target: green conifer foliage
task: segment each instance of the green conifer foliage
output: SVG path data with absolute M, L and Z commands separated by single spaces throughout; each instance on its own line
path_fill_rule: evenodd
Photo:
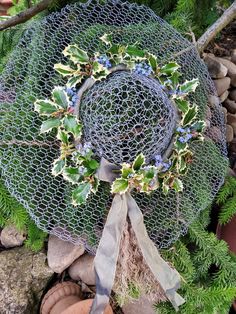
M 219 221 L 221 224 L 225 224 L 229 222 L 236 213 L 236 178 L 232 177 L 227 177 L 225 183 L 220 190 L 216 198 L 217 204 L 221 205 L 221 210 L 219 216 Z
M 27 236 L 25 243 L 25 245 L 34 251 L 38 251 L 42 249 L 45 240 L 48 235 L 46 233 L 38 229 L 34 222 L 31 220 L 29 215 L 23 206 L 16 201 L 16 199 L 11 196 L 1 181 L 0 182 L 0 227 L 4 228 L 3 227 L 9 224 L 14 224 L 18 230 L 22 231 L 22 230 L 26 232 Z
M 174 246 L 167 250 L 162 250 L 162 256 L 174 266 L 182 276 L 182 286 L 179 292 L 185 299 L 186 302 L 180 308 L 179 314 L 194 314 L 198 312 L 202 314 L 229 313 L 232 302 L 236 297 L 236 256 L 229 252 L 227 244 L 223 241 L 216 238 L 216 235 L 205 230 L 205 228 L 209 221 L 210 207 L 202 212 L 198 219 L 192 223 L 186 236 L 176 242 Z M 169 303 L 156 304 L 157 313 L 162 314 L 173 314 L 176 312 Z M 218 196 L 223 197 L 223 187 Z M 228 184 L 226 189 L 229 189 Z
M 222 13 L 219 11 L 218 7 L 227 8 L 234 1 L 230 0 L 168 0 L 132 0 L 139 4 L 143 4 L 150 7 L 156 14 L 163 18 L 184 35 L 186 36 L 191 30 L 195 33 L 196 37 L 200 37 L 203 32 L 211 25 L 213 24 Z

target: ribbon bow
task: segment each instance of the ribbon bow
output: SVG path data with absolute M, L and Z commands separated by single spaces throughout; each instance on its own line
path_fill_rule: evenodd
M 126 220 L 128 215 L 132 227 L 136 236 L 139 247 L 148 266 L 159 283 L 169 300 L 177 311 L 179 306 L 186 301 L 175 291 L 180 287 L 180 277 L 179 273 L 168 265 L 161 257 L 156 247 L 149 237 L 143 219 L 143 215 L 136 202 L 129 192 L 122 194 L 115 194 L 112 203 L 97 251 L 94 262 L 96 278 L 96 295 L 91 309 L 90 314 L 103 314 L 106 307 L 109 302 L 109 299 L 115 278 L 116 268 L 119 252 L 120 242 Z M 97 175 L 100 180 L 111 183 L 116 179 L 117 175 L 114 171 L 119 169 L 119 167 L 102 158 L 100 164 Z

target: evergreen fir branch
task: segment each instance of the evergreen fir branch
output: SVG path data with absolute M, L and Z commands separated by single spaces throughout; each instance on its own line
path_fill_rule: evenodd
M 194 0 L 178 0 L 178 2 L 176 8 L 176 12 L 180 13 L 187 12 L 192 12 L 193 15 L 194 13 L 194 12 L 196 5 L 198 1 Z
M 35 224 L 30 218 L 28 213 L 22 205 L 18 203 L 16 199 L 12 197 L 3 184 L 0 180 L 0 226 L 3 227 L 9 224 L 14 224 L 18 230 L 27 232 L 27 240 L 25 241 L 25 245 L 34 251 L 39 251 L 43 247 L 47 234 L 39 229 Z
M 211 220 L 210 213 L 212 204 L 210 204 L 210 205 L 200 212 L 199 217 L 199 222 L 204 229 L 209 225 Z
M 189 28 L 190 26 L 193 31 L 196 28 L 194 23 L 193 21 L 192 14 L 188 12 L 181 12 L 173 11 L 172 13 L 168 14 L 165 16 L 165 20 L 168 22 L 175 28 L 180 32 L 185 35 L 188 31 L 189 33 Z
M 184 297 L 186 302 L 180 307 L 179 312 L 181 314 L 195 314 L 198 312 L 202 314 L 228 313 L 230 305 L 236 296 L 236 287 L 219 288 L 211 287 L 209 288 L 199 287 L 196 285 L 189 285 L 184 287 L 186 288 L 180 292 Z M 166 303 L 161 303 L 156 305 L 156 310 L 158 314 L 172 314 L 176 313 L 175 311 L 169 302 L 164 302 Z
M 226 177 L 224 185 L 222 186 L 217 194 L 216 199 L 216 203 L 219 204 L 225 203 L 229 197 L 230 197 L 235 193 L 236 189 L 236 178 L 232 177 Z
M 35 223 L 34 223 L 31 219 L 27 225 L 27 239 L 25 242 L 26 247 L 30 248 L 32 251 L 37 252 L 41 250 L 43 248 L 45 240 L 47 236 L 47 233 L 44 232 L 37 227 Z
M 0 214 L 0 227 L 3 228 L 5 226 L 6 222 L 6 220 L 4 216 Z
M 177 0 L 160 0 L 158 1 L 151 1 L 150 6 L 153 11 L 158 15 L 161 17 L 163 17 L 169 12 L 173 11 L 177 4 Z
M 18 202 L 13 202 L 12 205 L 13 205 L 13 209 L 9 218 L 8 222 L 15 225 L 17 229 L 21 231 L 26 229 L 25 225 L 26 226 L 29 220 L 29 218 L 28 214 L 23 206 L 22 206 L 16 203 Z
M 0 182 L 0 215 L 4 216 L 9 217 L 9 216 L 11 212 L 12 203 L 12 199 L 10 195 L 5 187 L 1 181 Z
M 196 273 L 193 263 L 191 260 L 190 253 L 187 248 L 185 244 L 179 240 L 175 244 L 170 250 L 163 250 L 161 253 L 164 259 L 171 263 L 180 273 L 183 278 L 184 281 L 192 282 L 194 280 Z
M 220 267 L 224 267 L 224 265 L 228 265 L 230 262 L 230 257 L 228 254 L 228 245 L 222 240 L 217 239 L 215 234 L 209 233 L 202 228 L 201 224 L 195 221 L 189 228 L 189 236 L 191 240 L 200 248 L 194 255 L 194 262 L 209 263 L 206 259 L 211 260 L 211 264 L 215 264 L 215 265 Z
M 222 206 L 219 215 L 219 223 L 221 224 L 225 224 L 229 222 L 233 217 L 236 213 L 236 191 L 235 193 L 231 198 L 227 199 L 227 200 Z

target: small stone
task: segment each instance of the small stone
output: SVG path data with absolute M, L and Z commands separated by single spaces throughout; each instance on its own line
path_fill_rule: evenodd
M 236 87 L 236 74 L 232 76 L 231 79 L 231 85 L 234 87 Z
M 233 114 L 236 113 L 236 102 L 229 99 L 226 99 L 224 103 L 225 108 L 229 111 L 228 112 Z
M 53 271 L 46 265 L 46 255 L 42 252 L 35 253 L 23 247 L 20 247 L 9 250 L 5 250 L 0 253 L 0 314 L 37 314 L 40 301 L 44 290 L 53 276 Z
M 234 131 L 235 136 L 236 134 L 236 114 L 234 114 L 228 113 L 227 116 L 227 124 L 231 125 Z
M 62 272 L 67 268 L 79 257 L 84 253 L 85 249 L 83 245 L 75 245 L 67 241 L 64 241 L 53 235 L 49 236 L 48 246 L 48 250 L 47 254 L 48 262 L 49 267 L 55 272 L 57 273 L 61 273 Z
M 230 99 L 236 101 L 236 89 L 232 89 L 234 90 L 230 91 L 229 96 Z
M 79 280 L 81 279 L 85 284 L 90 285 L 95 285 L 96 281 L 95 277 L 94 264 L 94 255 L 85 254 L 79 258 L 69 267 L 68 272 L 70 276 L 73 280 Z
M 216 106 L 220 104 L 220 100 L 218 96 L 212 95 L 211 94 L 208 98 L 208 103 L 210 108 L 211 106 L 211 108 Z
M 5 227 L 4 227 L 1 233 L 1 237 L 0 238 L 2 245 L 6 248 L 11 248 L 15 247 L 20 246 L 22 245 L 26 238 L 26 236 L 25 232 L 17 230 L 15 226 L 14 225 L 10 225 Z
M 233 49 L 231 52 L 231 60 L 235 65 L 236 63 L 236 49 Z
M 229 77 L 225 77 L 217 80 L 213 80 L 217 91 L 217 95 L 220 96 L 227 90 L 229 89 L 230 85 L 230 79 Z
M 209 73 L 211 77 L 212 78 L 216 79 L 225 77 L 227 75 L 228 69 L 214 57 L 207 55 L 204 59 L 204 61 L 206 64 L 208 68 Z
M 234 131 L 232 126 L 227 124 L 226 127 L 226 139 L 227 143 L 229 143 L 233 140 L 234 136 Z
M 123 313 L 126 314 L 153 314 L 157 313 L 154 308 L 154 304 L 147 299 L 147 297 L 143 296 L 137 300 L 134 301 L 124 305 L 122 308 Z
M 230 154 L 235 153 L 236 153 L 236 138 L 234 138 L 231 142 L 229 146 L 229 151 L 232 153 Z
M 227 115 L 228 113 L 226 108 L 224 107 L 222 107 L 222 111 L 224 115 L 225 121 L 227 120 Z
M 216 60 L 217 60 L 225 66 L 228 70 L 228 71 L 227 75 L 230 77 L 231 77 L 236 74 L 236 65 L 232 62 L 229 60 L 222 58 L 218 58 L 220 57 L 216 58 Z
M 226 100 L 229 95 L 229 91 L 227 89 L 220 97 L 220 101 L 223 102 Z

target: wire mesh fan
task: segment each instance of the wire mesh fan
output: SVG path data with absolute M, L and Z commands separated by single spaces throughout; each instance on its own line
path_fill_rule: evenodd
M 189 80 L 198 77 L 200 84 L 190 100 L 198 105 L 199 109 L 198 113 L 199 119 L 208 120 L 204 143 L 193 143 L 191 149 L 195 154 L 184 181 L 184 191 L 180 193 L 170 192 L 166 197 L 159 189 L 150 195 L 133 192 L 133 196 L 143 213 L 149 235 L 159 248 L 167 247 L 181 235 L 185 233 L 188 226 L 200 210 L 204 209 L 211 201 L 222 183 L 227 165 L 224 132 L 225 128 L 220 105 L 209 100 L 209 95 L 214 100 L 215 90 L 206 68 L 193 46 L 169 25 L 147 8 L 143 6 L 115 1 L 107 1 L 104 5 L 96 2 L 66 6 L 61 12 L 52 14 L 40 21 L 32 22 L 24 36 L 14 51 L 0 79 L 0 166 L 2 179 L 9 190 L 25 207 L 40 228 L 63 239 L 76 243 L 84 243 L 89 251 L 95 251 L 112 201 L 109 183 L 101 182 L 98 193 L 90 196 L 85 205 L 74 207 L 70 203 L 71 186 L 60 177 L 52 177 L 51 172 L 52 161 L 59 156 L 59 146 L 53 134 L 39 135 L 41 120 L 32 105 L 37 98 L 49 97 L 53 86 L 66 83 L 53 68 L 55 63 L 66 61 L 61 51 L 69 44 L 75 43 L 84 50 L 92 53 L 99 49 L 99 39 L 104 33 L 113 32 L 115 43 L 130 44 L 139 43 L 140 47 L 156 55 L 159 61 L 163 63 L 174 60 L 181 66 L 182 80 Z M 104 157 L 112 163 L 131 162 L 141 150 L 149 160 L 156 153 L 163 154 L 167 148 L 172 137 L 176 122 L 175 108 L 155 80 L 122 71 L 110 75 L 106 80 L 97 83 L 83 96 L 79 114 L 84 126 L 84 138 L 91 142 L 97 157 Z

